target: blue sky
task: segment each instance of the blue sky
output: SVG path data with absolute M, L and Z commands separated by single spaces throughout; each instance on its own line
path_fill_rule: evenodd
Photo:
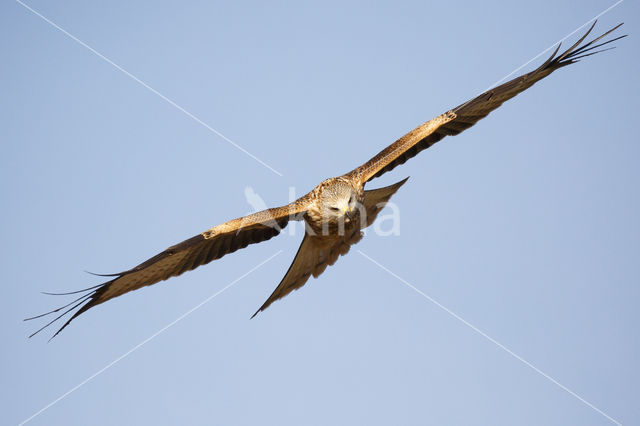
M 561 70 L 507 104 L 464 134 L 449 138 L 369 186 L 378 187 L 412 176 L 394 199 L 401 214 L 400 236 L 368 236 L 318 279 L 249 320 L 284 275 L 302 237 L 288 233 L 152 287 L 133 292 L 87 312 L 49 344 L 48 335 L 26 338 L 40 323 L 23 323 L 22 318 L 54 308 L 67 299 L 41 295 L 39 291 L 70 291 L 101 282 L 83 270 L 106 273 L 128 269 L 169 246 L 217 224 L 251 211 L 244 194 L 248 186 L 270 206 L 287 203 L 291 186 L 300 195 L 324 179 L 351 170 L 413 127 L 477 94 L 614 3 L 606 1 L 502 2 L 326 2 L 322 3 L 106 2 L 33 0 L 27 4 L 194 116 L 185 113 L 14 1 L 0 5 L 2 147 L 1 168 L 4 309 L 0 312 L 2 424 L 18 424 L 58 399 L 27 425 L 193 424 L 370 425 L 598 424 L 639 424 L 639 298 L 640 212 L 637 117 L 640 107 L 637 4 L 626 0 L 601 17 L 596 33 L 625 20 L 619 48 Z M 271 260 L 161 333 L 155 334 L 276 253 Z M 214 128 L 278 172 L 270 170 L 201 124 Z M 369 260 L 367 255 L 438 303 L 439 307 Z M 545 55 L 521 71 L 541 63 Z

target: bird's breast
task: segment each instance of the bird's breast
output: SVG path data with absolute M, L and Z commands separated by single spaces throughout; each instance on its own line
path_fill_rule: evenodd
M 308 211 L 304 218 L 307 225 L 307 232 L 320 236 L 348 236 L 358 231 L 362 228 L 359 211 L 355 211 L 350 217 L 345 216 L 339 217 L 326 217 L 319 213 Z

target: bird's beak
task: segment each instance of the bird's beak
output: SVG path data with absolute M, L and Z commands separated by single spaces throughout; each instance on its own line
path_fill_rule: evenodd
M 352 217 L 351 215 L 351 211 L 349 210 L 348 206 L 346 206 L 342 208 L 343 213 L 346 217 L 347 218 L 346 220 L 347 222 L 351 221 Z

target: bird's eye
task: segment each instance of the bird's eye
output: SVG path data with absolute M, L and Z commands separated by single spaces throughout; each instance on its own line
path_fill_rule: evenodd
M 335 207 L 330 207 L 330 210 L 338 212 L 339 210 L 339 208 Z

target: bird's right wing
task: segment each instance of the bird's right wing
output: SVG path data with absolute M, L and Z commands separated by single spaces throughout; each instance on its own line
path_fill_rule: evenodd
M 571 47 L 557 56 L 560 44 L 555 51 L 543 64 L 536 69 L 489 90 L 449 111 L 417 127 L 380 152 L 366 163 L 346 175 L 362 184 L 391 170 L 447 136 L 456 135 L 469 128 L 507 101 L 530 87 L 556 70 L 565 66 L 576 62 L 581 58 L 598 53 L 595 49 L 624 37 L 624 35 L 596 44 L 600 40 L 622 25 L 620 24 L 591 41 L 581 46 L 580 45 L 595 26 L 595 21 L 588 31 Z
M 30 337 L 47 327 L 74 309 L 80 307 L 53 336 L 58 334 L 76 317 L 92 307 L 133 290 L 162 281 L 213 261 L 248 245 L 265 241 L 279 234 L 290 220 L 300 220 L 308 205 L 308 195 L 286 206 L 264 210 L 223 223 L 171 247 L 133 268 L 116 274 L 104 275 L 116 278 L 97 286 L 66 294 L 83 293 L 80 297 L 67 305 L 45 314 L 39 315 L 28 319 L 33 319 L 64 310 L 60 315 L 34 333 Z

